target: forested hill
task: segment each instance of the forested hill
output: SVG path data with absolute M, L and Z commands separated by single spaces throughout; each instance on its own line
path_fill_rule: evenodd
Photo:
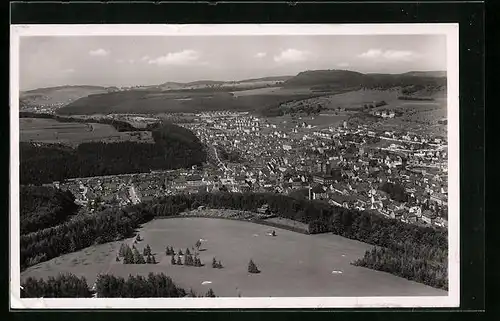
M 74 203 L 75 199 L 71 192 L 67 191 L 62 191 L 51 187 L 39 186 L 26 186 L 20 185 L 20 226 L 21 234 L 25 234 L 58 225 L 65 221 L 77 212 L 78 206 Z
M 332 87 L 361 87 L 387 89 L 396 87 L 417 86 L 441 87 L 446 85 L 446 74 L 442 72 L 412 72 L 401 74 L 365 74 L 357 72 L 345 70 L 312 70 L 299 73 L 296 76 L 285 81 L 283 85 L 286 87 L 300 87 L 304 86 L 313 87 L 323 87 L 327 86 Z
M 130 173 L 147 172 L 151 170 L 185 168 L 201 164 L 206 161 L 206 152 L 204 146 L 192 132 L 182 127 L 171 124 L 164 124 L 151 132 L 156 143 L 150 144 L 131 142 L 106 143 L 98 142 L 84 143 L 73 149 L 57 145 L 38 145 L 30 143 L 20 143 L 20 183 L 38 185 L 71 178 L 125 174 Z

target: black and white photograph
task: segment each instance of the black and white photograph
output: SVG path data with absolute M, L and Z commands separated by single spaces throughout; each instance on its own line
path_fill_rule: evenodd
M 26 309 L 63 308 L 242 308 L 457 307 L 459 303 L 459 161 L 458 24 L 401 24 L 77 25 L 11 25 L 11 184 L 10 225 L 11 307 Z

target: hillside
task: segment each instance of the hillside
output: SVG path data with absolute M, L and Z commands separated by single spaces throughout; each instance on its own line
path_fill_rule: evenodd
M 58 114 L 65 115 L 107 113 L 173 113 L 184 112 L 188 113 L 221 110 L 246 111 L 264 111 L 277 108 L 282 103 L 325 95 L 333 95 L 343 92 L 364 89 L 386 90 L 395 89 L 406 95 L 411 95 L 418 92 L 421 97 L 442 90 L 446 85 L 446 77 L 432 77 L 432 75 L 440 75 L 440 72 L 412 72 L 404 74 L 366 74 L 345 70 L 316 70 L 302 72 L 292 77 L 286 76 L 251 79 L 234 82 L 200 81 L 182 84 L 182 83 L 169 82 L 156 86 L 131 90 L 89 95 L 75 101 L 57 110 Z
M 361 85 L 365 76 L 365 75 L 360 73 L 351 71 L 343 70 L 315 70 L 313 71 L 308 71 L 302 72 L 291 78 L 285 81 L 283 85 L 286 87 L 299 86 L 303 86 L 332 85 L 346 86 Z
M 42 88 L 21 92 L 20 93 L 20 109 L 26 109 L 41 106 L 60 107 L 78 99 L 89 95 L 113 91 L 113 88 L 109 88 L 98 86 L 61 86 L 57 87 Z
M 249 111 L 260 109 L 270 108 L 288 100 L 303 99 L 310 97 L 312 93 L 308 92 L 295 93 L 292 91 L 286 91 L 282 94 L 259 94 L 237 97 L 229 92 L 205 89 L 197 91 L 182 90 L 174 91 L 153 91 L 141 90 L 127 91 L 96 95 L 91 95 L 78 100 L 58 110 L 57 113 L 61 115 L 86 115 L 100 113 L 104 114 L 115 113 L 151 113 L 155 114 L 173 112 L 198 112 L 222 110 L 245 111 Z
M 41 145 L 26 143 L 20 143 L 20 183 L 37 185 L 71 178 L 99 176 L 144 172 L 157 169 L 167 169 L 186 168 L 196 165 L 200 165 L 206 161 L 206 152 L 203 145 L 192 132 L 184 128 L 171 124 L 165 124 L 151 132 L 155 143 L 150 144 L 130 142 L 105 143 L 101 142 L 81 143 L 77 148 L 73 149 L 58 145 Z
M 285 81 L 295 76 L 272 76 L 270 77 L 265 77 L 252 79 L 240 80 L 239 83 L 257 82 L 268 81 L 276 81 L 280 82 L 281 81 Z
M 74 202 L 74 196 L 68 191 L 61 191 L 52 187 L 36 186 L 28 186 L 20 185 L 20 226 L 21 234 L 25 234 L 54 226 L 60 224 L 76 213 L 78 207 Z
M 364 74 L 357 72 L 342 70 L 315 70 L 302 72 L 284 82 L 284 87 L 296 87 L 307 86 L 315 88 L 341 87 L 342 88 L 357 86 L 372 89 L 387 89 L 397 87 L 404 87 L 416 85 L 430 87 L 441 87 L 446 85 L 446 78 L 442 76 L 442 72 L 412 72 L 401 74 Z
M 425 77 L 445 77 L 447 76 L 447 72 L 445 71 L 412 71 L 410 72 L 409 72 L 402 74 L 406 76 Z

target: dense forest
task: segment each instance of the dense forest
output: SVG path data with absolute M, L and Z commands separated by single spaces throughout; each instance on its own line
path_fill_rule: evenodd
M 20 185 L 20 228 L 21 234 L 33 232 L 54 226 L 62 223 L 77 212 L 78 206 L 74 203 L 75 199 L 71 192 L 58 190 L 52 187 L 38 186 L 26 186 Z
M 105 298 L 112 298 L 167 297 L 201 297 L 192 290 L 188 291 L 176 285 L 171 278 L 162 273 L 158 274 L 149 273 L 147 278 L 140 275 L 134 276 L 130 275 L 127 280 L 121 277 L 116 277 L 112 275 L 99 275 L 95 284 L 95 288 L 90 289 L 85 278 L 79 278 L 72 274 L 61 274 L 56 277 L 50 276 L 46 281 L 42 279 L 28 278 L 21 284 L 21 297 L 26 298 L 88 298 L 92 297 Z M 205 296 L 208 297 L 215 297 L 214 291 L 210 288 Z
M 44 145 L 29 143 L 20 143 L 20 183 L 38 185 L 71 178 L 122 174 L 142 172 L 147 172 L 151 170 L 185 168 L 201 164 L 206 161 L 206 152 L 203 145 L 195 135 L 187 129 L 171 124 L 163 124 L 161 128 L 153 129 L 152 134 L 155 144 L 128 142 L 107 143 L 97 142 L 82 143 L 75 149 L 68 148 L 57 145 Z
M 421 245 L 416 245 L 407 241 L 406 242 L 392 245 L 388 247 L 374 247 L 366 252 L 363 258 L 352 263 L 355 265 L 391 273 L 404 278 L 429 285 L 437 288 L 448 289 L 448 268 L 447 259 L 448 257 L 446 249 L 435 247 L 427 244 Z
M 47 298 L 88 298 L 92 297 L 92 292 L 89 287 L 85 278 L 83 277 L 79 278 L 72 274 L 61 274 L 56 277 L 50 275 L 46 280 L 29 277 L 25 281 L 21 283 L 21 298 L 38 298 L 42 297 Z
M 211 208 L 224 208 L 255 211 L 264 204 L 268 204 L 271 211 L 280 217 L 287 218 L 308 224 L 310 234 L 331 232 L 346 237 L 389 249 L 384 255 L 390 258 L 389 262 L 404 261 L 405 263 L 391 265 L 394 274 L 405 275 L 402 269 L 410 263 L 410 268 L 404 270 L 413 273 L 409 278 L 436 287 L 444 287 L 445 279 L 436 279 L 428 276 L 440 277 L 439 271 L 446 271 L 447 249 L 447 230 L 443 229 L 406 224 L 398 220 L 393 220 L 371 212 L 364 212 L 332 206 L 322 202 L 297 199 L 279 194 L 265 193 L 220 193 L 185 194 L 171 195 L 121 209 L 108 209 L 98 213 L 73 219 L 58 226 L 21 236 L 21 267 L 25 268 L 41 261 L 46 260 L 96 244 L 119 240 L 131 236 L 139 225 L 157 217 L 175 216 L 188 209 L 194 209 L 201 205 Z M 433 256 L 429 261 L 436 262 L 425 266 L 429 271 L 423 274 L 418 270 L 423 267 L 412 258 L 420 253 Z M 388 267 L 373 265 L 381 270 Z M 410 246 L 414 251 L 407 251 Z

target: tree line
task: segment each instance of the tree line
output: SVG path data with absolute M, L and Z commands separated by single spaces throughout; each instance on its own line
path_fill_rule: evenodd
M 184 128 L 170 124 L 165 124 L 160 128 L 152 131 L 155 144 L 150 144 L 131 142 L 122 142 L 110 143 L 96 142 L 82 143 L 75 149 L 69 148 L 58 145 L 44 145 L 25 143 L 20 143 L 20 183 L 38 185 L 71 178 L 124 174 L 143 172 L 147 172 L 151 170 L 185 168 L 201 164 L 206 161 L 207 156 L 204 146 L 192 132 Z
M 397 220 L 390 219 L 378 214 L 366 211 L 360 211 L 332 206 L 322 202 L 297 199 L 285 195 L 268 193 L 231 193 L 220 192 L 216 193 L 183 194 L 170 195 L 121 209 L 108 209 L 92 215 L 76 218 L 57 226 L 21 236 L 21 267 L 25 268 L 42 259 L 46 260 L 96 244 L 104 243 L 130 237 L 138 226 L 156 217 L 176 216 L 183 211 L 203 205 L 209 208 L 219 208 L 255 211 L 264 204 L 268 204 L 270 211 L 281 217 L 308 224 L 310 234 L 330 232 L 345 237 L 393 250 L 387 254 L 392 255 L 394 260 L 412 257 L 408 252 L 395 251 L 403 246 L 415 248 L 416 253 L 435 253 L 435 266 L 427 265 L 428 269 L 444 269 L 447 256 L 447 233 L 446 229 L 407 224 Z M 432 285 L 437 282 L 429 281 L 428 284 Z M 397 275 L 401 271 L 392 271 Z
M 197 294 L 191 289 L 188 291 L 176 285 L 171 278 L 162 273 L 159 274 L 149 273 L 147 277 L 139 275 L 133 276 L 131 275 L 126 279 L 107 274 L 98 276 L 94 287 L 90 288 L 84 277 L 79 278 L 73 274 L 60 274 L 56 277 L 50 275 L 47 280 L 30 277 L 25 280 L 21 285 L 21 297 L 26 298 L 89 298 L 93 297 L 108 298 L 170 297 L 204 297 Z M 215 297 L 214 291 L 210 288 L 205 295 L 205 297 Z

